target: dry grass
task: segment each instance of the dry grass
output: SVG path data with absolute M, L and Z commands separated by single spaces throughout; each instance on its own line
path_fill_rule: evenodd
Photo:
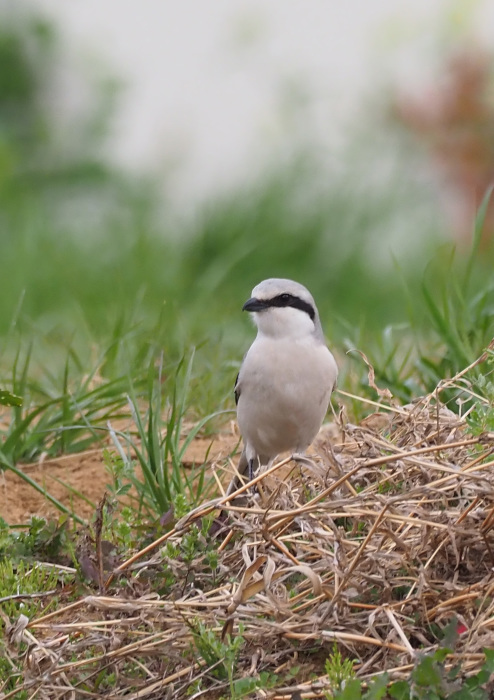
M 439 391 L 406 407 L 379 404 L 379 410 L 357 426 L 341 421 L 338 441 L 319 441 L 320 458 L 299 464 L 285 460 L 257 478 L 259 495 L 245 495 L 228 506 L 224 497 L 201 506 L 177 523 L 173 530 L 119 566 L 98 596 L 92 593 L 37 619 L 21 620 L 9 631 L 11 659 L 22 657 L 29 698 L 98 698 L 98 677 L 113 672 L 114 688 L 108 697 L 131 700 L 185 697 L 199 677 L 209 692 L 198 692 L 192 697 L 228 697 L 227 682 L 218 680 L 200 657 L 193 640 L 201 622 L 219 636 L 237 632 L 240 623 L 246 643 L 236 665 L 237 677 L 268 670 L 284 680 L 262 697 L 289 698 L 297 689 L 303 698 L 320 697 L 325 684 L 323 664 L 335 641 L 346 656 L 357 659 L 357 676 L 366 679 L 386 669 L 393 679 L 408 676 L 419 651 L 436 649 L 439 631 L 456 615 L 462 630 L 451 663 L 460 660 L 466 673 L 477 672 L 483 659 L 482 648 L 493 646 L 494 622 L 494 459 L 494 434 L 473 437 L 466 432 L 466 422 L 437 401 Z M 166 541 L 180 547 L 192 526 L 209 513 L 217 515 L 209 534 L 218 553 L 218 568 L 213 573 L 203 553 L 193 561 L 162 556 Z M 175 580 L 164 597 L 156 593 L 166 572 Z M 300 674 L 289 682 L 284 673 L 297 664 Z

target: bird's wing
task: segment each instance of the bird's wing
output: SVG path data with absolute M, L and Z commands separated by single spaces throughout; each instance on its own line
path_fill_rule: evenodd
M 235 402 L 237 406 L 240 395 L 240 388 L 238 382 L 239 376 L 239 372 L 235 380 L 234 390 Z

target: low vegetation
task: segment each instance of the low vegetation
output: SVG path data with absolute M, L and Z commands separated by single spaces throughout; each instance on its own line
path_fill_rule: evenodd
M 489 643 L 492 614 L 493 433 L 486 429 L 486 415 L 492 421 L 492 398 L 481 398 L 475 378 L 478 370 L 489 377 L 494 357 L 489 349 L 466 371 L 440 383 L 433 393 L 404 406 L 392 398 L 359 399 L 373 411 L 357 426 L 340 413 L 329 435 L 323 431 L 316 445 L 319 457 L 299 465 L 285 458 L 257 478 L 257 490 L 230 504 L 204 487 L 209 475 L 230 469 L 227 459 L 203 463 L 201 475 L 184 472 L 182 482 L 198 484 L 194 496 L 173 487 L 174 459 L 150 466 L 148 434 L 142 425 L 135 433 L 132 461 L 126 465 L 122 447 L 106 449 L 114 486 L 96 509 L 94 519 L 80 528 L 63 516 L 49 523 L 37 518 L 16 533 L 5 522 L 0 531 L 1 602 L 4 631 L 4 697 L 63 696 L 67 688 L 102 696 L 114 693 L 128 698 L 189 697 L 488 698 L 494 661 Z M 463 416 L 450 410 L 440 400 L 455 388 L 462 393 Z M 167 422 L 157 426 L 149 409 L 145 418 L 148 433 L 166 440 Z M 160 500 L 149 497 L 162 469 L 169 475 Z

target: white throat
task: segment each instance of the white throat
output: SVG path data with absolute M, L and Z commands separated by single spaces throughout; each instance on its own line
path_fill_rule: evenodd
M 291 307 L 272 307 L 260 312 L 252 313 L 259 335 L 274 338 L 288 338 L 296 340 L 302 340 L 310 337 L 314 335 L 315 325 L 309 315 L 304 311 Z

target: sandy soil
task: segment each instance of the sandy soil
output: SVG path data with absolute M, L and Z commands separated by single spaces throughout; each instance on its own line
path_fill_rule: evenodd
M 73 455 L 67 455 L 33 464 L 18 466 L 27 474 L 63 503 L 72 508 L 81 516 L 87 518 L 93 514 L 93 508 L 87 503 L 73 494 L 71 488 L 83 494 L 94 503 L 98 503 L 102 496 L 109 481 L 102 455 L 103 450 L 100 448 Z M 57 517 L 60 512 L 28 484 L 14 474 L 8 471 L 0 474 L 0 516 L 11 524 L 25 523 L 33 514 L 45 517 Z M 207 459 L 208 463 L 224 460 L 235 448 L 239 439 L 228 427 L 225 430 L 212 437 L 196 439 L 185 453 L 184 468 L 203 463 Z

